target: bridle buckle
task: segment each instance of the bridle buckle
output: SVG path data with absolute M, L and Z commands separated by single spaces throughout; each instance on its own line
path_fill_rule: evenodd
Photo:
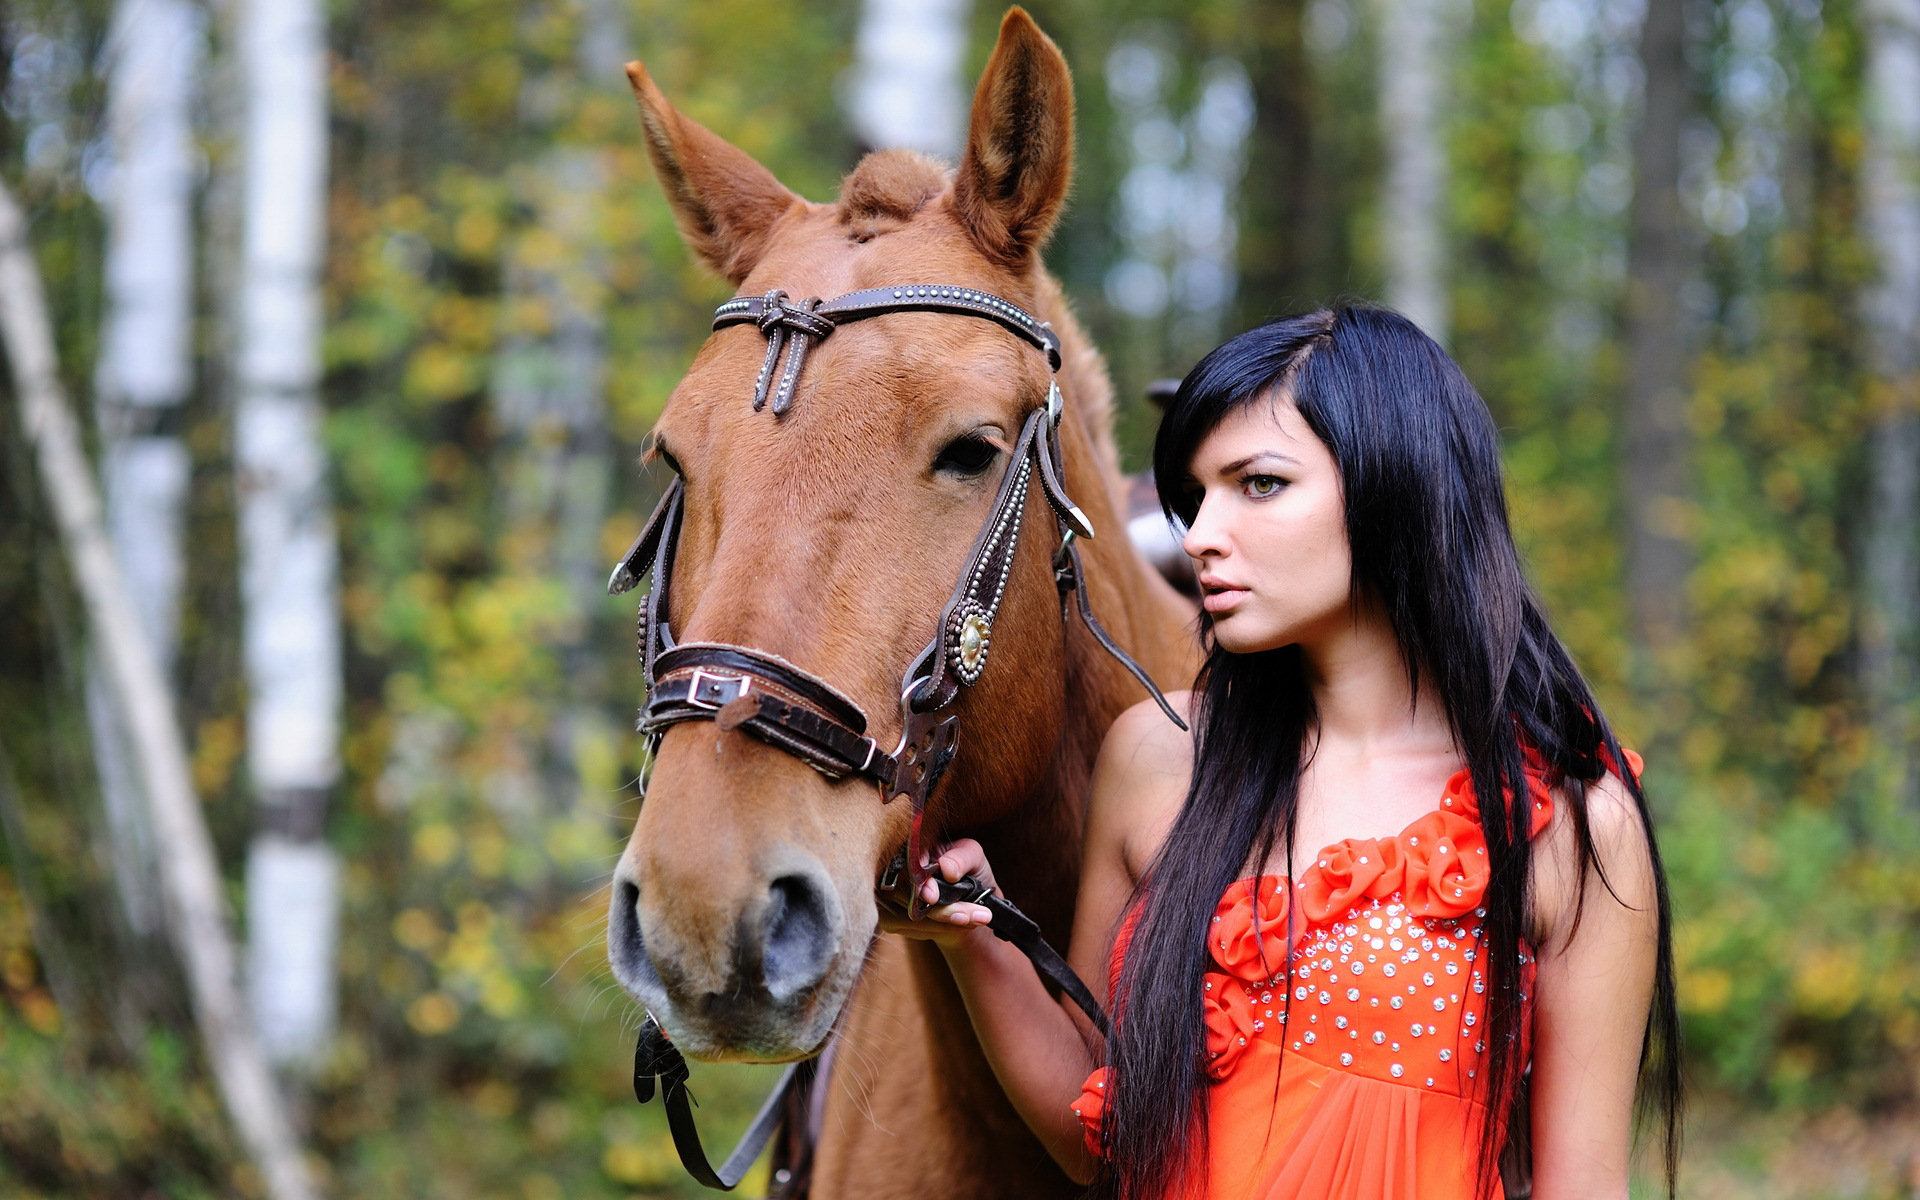
M 703 667 L 695 667 L 689 679 L 686 701 L 690 706 L 710 711 L 717 711 L 751 691 L 751 678 L 746 675 L 711 671 Z

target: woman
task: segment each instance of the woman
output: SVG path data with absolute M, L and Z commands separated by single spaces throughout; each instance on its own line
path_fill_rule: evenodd
M 1018 952 L 988 936 L 980 905 L 951 904 L 903 931 L 939 940 L 1002 1085 L 1065 1170 L 1105 1195 L 1426 1200 L 1501 1194 L 1501 1148 L 1530 1115 L 1533 1196 L 1625 1198 L 1638 1081 L 1664 1112 L 1669 1190 L 1676 1147 L 1677 1039 L 1664 882 L 1637 773 L 1524 579 L 1507 521 L 1494 426 L 1482 400 L 1443 351 L 1404 318 L 1377 309 L 1346 308 L 1270 323 L 1209 353 L 1184 381 L 1158 433 L 1153 468 L 1163 506 L 1186 527 L 1184 547 L 1199 571 L 1209 656 L 1185 705 L 1191 737 L 1142 704 L 1114 723 L 1096 770 L 1070 961 L 1106 998 L 1116 1028 L 1104 1044 L 1071 1009 L 1053 1001 Z M 989 870 L 977 843 L 957 842 L 939 858 L 946 879 Z

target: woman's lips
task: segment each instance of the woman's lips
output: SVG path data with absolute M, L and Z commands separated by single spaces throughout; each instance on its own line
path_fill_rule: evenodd
M 1226 612 L 1237 606 L 1249 593 L 1248 589 L 1226 586 L 1215 586 L 1206 587 L 1202 606 L 1207 612 L 1217 614 Z

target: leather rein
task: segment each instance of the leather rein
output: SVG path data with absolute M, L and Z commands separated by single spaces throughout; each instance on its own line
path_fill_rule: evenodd
M 676 478 L 608 580 L 610 594 L 621 594 L 653 576 L 639 616 L 639 652 L 648 682 L 648 700 L 638 724 L 654 751 L 667 728 L 688 721 L 713 721 L 723 729 L 742 731 L 801 760 L 830 779 L 861 778 L 876 785 L 883 805 L 905 797 L 913 813 L 908 840 L 878 881 L 882 891 L 895 887 L 903 867 L 909 878 L 909 916 L 920 916 L 926 806 L 958 750 L 958 716 L 945 710 L 985 672 L 996 621 L 1025 521 L 1027 496 L 1036 477 L 1060 539 L 1052 563 L 1064 623 L 1073 609 L 1101 647 L 1140 681 L 1175 725 L 1187 728 L 1143 669 L 1115 643 L 1091 612 L 1076 540 L 1094 537 L 1092 526 L 1064 490 L 1058 433 L 1064 405 L 1057 381 L 1050 378 L 1046 403 L 1025 418 L 986 521 L 941 612 L 931 640 L 905 669 L 900 684 L 902 736 L 890 751 L 869 735 L 865 710 L 827 681 L 770 652 L 723 642 L 675 642 L 668 622 L 671 576 L 684 507 L 684 483 Z M 1061 366 L 1059 338 L 1048 324 L 998 296 L 972 288 L 904 284 L 791 303 L 782 290 L 730 299 L 716 309 L 713 329 L 755 324 L 768 340 L 752 398 L 755 411 L 770 406 L 776 419 L 790 410 L 808 351 L 843 323 L 900 312 L 949 313 L 993 321 L 1042 351 L 1055 375 Z M 687 1107 L 688 1067 L 649 1013 L 636 1048 L 634 1090 L 644 1104 L 659 1080 L 677 1150 L 691 1175 L 709 1188 L 731 1190 L 770 1137 L 788 1091 L 811 1074 L 811 1061 L 790 1068 L 737 1149 L 717 1171 L 708 1163 Z M 1107 1020 L 1090 992 L 1025 915 L 974 877 L 951 884 L 933 874 L 943 904 L 962 900 L 984 904 L 994 913 L 989 930 L 1015 945 L 1105 1033 Z

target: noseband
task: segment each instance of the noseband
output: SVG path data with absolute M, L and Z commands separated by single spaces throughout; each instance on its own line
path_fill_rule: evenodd
M 1146 673 L 1117 645 L 1092 615 L 1075 540 L 1094 536 L 1088 520 L 1067 495 L 1060 475 L 1058 429 L 1064 404 L 1056 381 L 1050 379 L 1046 404 L 1026 417 L 988 517 L 940 614 L 932 639 L 901 675 L 902 734 L 891 753 L 867 734 L 868 718 L 859 705 L 826 681 L 769 652 L 727 643 L 674 641 L 668 622 L 671 576 L 684 505 L 684 483 L 676 479 L 610 577 L 609 592 L 623 594 L 650 573 L 654 583 L 640 609 L 639 648 L 650 692 L 638 726 L 655 750 L 666 729 L 683 721 L 712 720 L 724 730 L 738 729 L 790 754 L 832 779 L 860 777 L 877 785 L 883 804 L 905 796 L 914 812 L 907 846 L 886 869 L 879 886 L 891 889 L 903 866 L 910 876 L 909 911 L 917 916 L 928 870 L 921 865 L 926 806 L 956 752 L 958 715 L 944 711 L 982 676 L 1023 525 L 1028 492 L 1036 474 L 1060 538 L 1052 563 L 1064 623 L 1072 606 L 1097 642 L 1141 682 L 1176 726 L 1187 728 Z M 713 329 L 753 323 L 769 342 L 752 397 L 756 412 L 770 404 L 775 419 L 789 411 L 809 349 L 844 323 L 897 312 L 953 313 L 993 321 L 1041 350 L 1056 375 L 1061 364 L 1059 339 L 1049 325 L 998 296 L 968 288 L 915 285 L 858 290 L 824 302 L 812 298 L 791 305 L 782 291 L 733 298 L 716 309 Z M 735 1150 L 718 1169 L 708 1161 L 693 1122 L 685 1061 L 649 1014 L 635 1047 L 635 1095 L 644 1105 L 660 1086 L 677 1152 L 688 1171 L 706 1187 L 731 1191 L 766 1144 L 795 1088 L 812 1079 L 812 1062 L 790 1067 Z M 1091 993 L 1025 914 L 972 877 L 954 885 L 934 875 L 942 903 L 966 899 L 992 908 L 991 932 L 1022 950 L 1103 1032 L 1107 1022 Z
M 885 804 L 906 797 L 914 813 L 905 857 L 915 906 L 924 880 L 922 827 L 927 805 L 956 751 L 958 715 L 944 711 L 982 675 L 1023 525 L 1028 491 L 1036 475 L 1061 539 L 1052 564 L 1065 621 L 1071 594 L 1083 622 L 1099 644 L 1144 685 L 1171 720 L 1185 728 L 1147 674 L 1117 645 L 1093 616 L 1084 588 L 1076 539 L 1094 536 L 1085 516 L 1067 495 L 1059 471 L 1058 429 L 1064 404 L 1056 381 L 1050 380 L 1046 404 L 1026 417 L 986 522 L 942 611 L 932 639 L 903 673 L 900 690 L 903 731 L 891 753 L 867 734 L 868 718 L 860 706 L 824 680 L 769 652 L 722 642 L 675 642 L 668 624 L 670 582 L 684 503 L 684 485 L 677 478 L 611 575 L 609 592 L 623 594 L 650 573 L 655 581 L 640 610 L 639 651 L 649 683 L 649 697 L 638 726 L 656 744 L 667 728 L 686 721 L 712 720 L 725 730 L 738 729 L 794 756 L 831 779 L 858 777 L 875 783 Z M 715 310 L 713 329 L 752 323 L 765 334 L 769 345 L 752 396 L 755 411 L 769 405 L 776 418 L 790 410 L 809 348 L 847 322 L 901 312 L 949 313 L 990 320 L 1043 351 L 1053 373 L 1061 366 L 1059 339 L 1049 325 L 999 296 L 969 288 L 914 285 L 863 289 L 822 302 L 814 297 L 793 305 L 782 291 L 732 298 Z M 891 887 L 898 860 L 881 883 Z

